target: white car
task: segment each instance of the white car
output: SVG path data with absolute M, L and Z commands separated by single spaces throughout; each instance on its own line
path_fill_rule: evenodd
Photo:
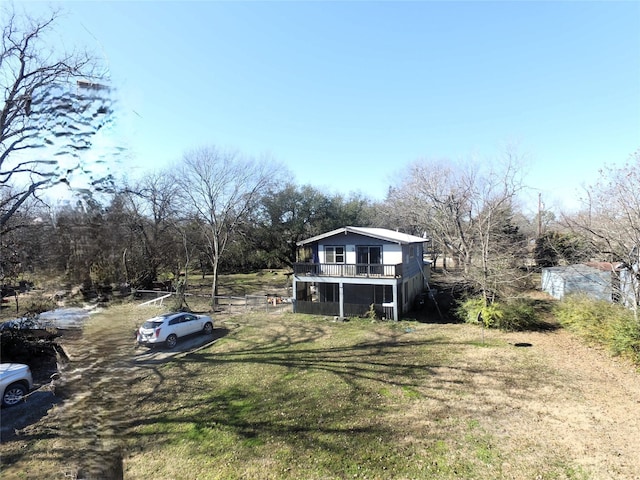
M 32 374 L 28 365 L 16 363 L 2 363 L 0 366 L 0 392 L 2 392 L 2 406 L 8 407 L 18 404 L 29 392 L 33 386 Z
M 178 338 L 200 332 L 210 336 L 213 332 L 213 320 L 208 315 L 198 315 L 190 313 L 180 312 L 176 313 L 167 313 L 147 320 L 137 331 L 137 344 L 150 346 L 163 344 L 170 349 L 176 346 Z

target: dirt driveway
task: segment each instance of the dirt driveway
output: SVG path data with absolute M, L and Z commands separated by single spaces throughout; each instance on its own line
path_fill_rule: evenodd
M 51 373 L 55 370 L 56 366 L 48 363 L 33 368 L 34 380 L 34 389 L 28 396 L 27 400 L 10 408 L 2 409 L 0 417 L 0 442 L 5 442 L 17 437 L 20 430 L 35 424 L 44 419 L 52 408 L 66 398 L 77 393 L 77 387 L 72 385 L 64 385 L 60 393 L 60 383 L 51 379 Z M 125 349 L 120 348 L 116 349 L 107 357 L 100 359 L 105 363 L 125 355 L 130 355 L 127 376 L 132 376 L 130 368 L 135 367 L 142 369 L 150 366 L 164 363 L 173 358 L 183 356 L 209 346 L 228 333 L 227 328 L 215 328 L 212 335 L 206 335 L 196 334 L 180 339 L 176 347 L 170 350 L 161 346 L 150 348 L 140 346 L 134 349 L 131 345 Z M 85 340 L 81 335 L 75 334 L 61 337 L 58 341 L 72 358 L 78 357 L 79 353 L 89 349 Z M 62 374 L 74 375 L 74 370 L 67 371 Z M 84 370 L 87 365 L 82 365 L 79 370 Z M 88 376 L 85 369 L 85 378 Z
M 162 346 L 154 347 L 139 346 L 136 350 L 133 359 L 134 365 L 145 365 L 165 362 L 172 358 L 187 355 L 209 346 L 227 334 L 228 330 L 221 328 L 215 328 L 212 335 L 206 335 L 196 334 L 180 339 L 177 345 L 172 349 L 168 349 Z

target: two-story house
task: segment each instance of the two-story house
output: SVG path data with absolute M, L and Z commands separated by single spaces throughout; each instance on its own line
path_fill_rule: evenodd
M 397 320 L 412 308 L 416 297 L 428 286 L 429 268 L 423 261 L 424 238 L 381 228 L 368 228 L 347 226 L 298 242 L 298 262 L 293 265 L 293 285 L 294 307 L 296 312 L 339 316 L 344 317 L 364 315 L 373 304 L 376 312 L 388 319 Z

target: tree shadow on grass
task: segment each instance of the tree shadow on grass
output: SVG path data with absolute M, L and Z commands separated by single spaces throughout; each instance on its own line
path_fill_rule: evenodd
M 295 451 L 315 451 L 323 458 L 344 458 L 345 445 L 356 455 L 364 455 L 368 444 L 396 436 L 395 426 L 376 420 L 389 411 L 388 397 L 400 405 L 412 401 L 424 401 L 432 405 L 429 413 L 438 416 L 450 415 L 465 405 L 455 406 L 444 400 L 472 388 L 476 373 L 491 376 L 498 389 L 510 387 L 501 368 L 484 365 L 452 365 L 450 353 L 466 348 L 475 348 L 475 342 L 453 341 L 443 335 L 409 334 L 395 324 L 382 324 L 353 333 L 353 325 L 315 322 L 291 322 L 278 325 L 266 324 L 250 335 L 236 335 L 228 329 L 214 329 L 215 341 L 227 336 L 224 349 L 217 349 L 214 342 L 161 359 L 141 361 L 116 350 L 99 350 L 104 357 L 87 359 L 75 390 L 57 416 L 37 429 L 23 431 L 20 441 L 27 442 L 49 438 L 56 442 L 45 452 L 12 450 L 6 458 L 15 463 L 27 455 L 76 468 L 88 478 L 119 478 L 117 464 L 122 466 L 123 452 L 145 450 L 150 445 L 159 448 L 178 439 L 214 445 L 217 435 L 230 433 L 240 438 L 242 445 L 281 442 L 288 445 Z M 243 382 L 242 375 L 252 375 L 251 370 L 261 371 L 253 382 Z M 237 374 L 242 377 L 227 379 L 219 376 Z M 354 335 L 353 343 L 340 336 Z M 340 337 L 338 341 L 327 341 L 333 336 Z
M 402 427 L 383 419 L 394 410 L 410 409 L 417 401 L 429 409 L 417 408 L 433 419 L 466 418 L 468 403 L 450 401 L 465 395 L 473 395 L 476 375 L 489 376 L 496 391 L 509 391 L 514 379 L 505 376 L 505 368 L 485 364 L 452 364 L 449 353 L 463 348 L 478 348 L 475 342 L 453 341 L 443 335 L 415 338 L 402 332 L 377 332 L 375 337 L 348 345 L 325 346 L 313 328 L 305 329 L 310 337 L 300 337 L 298 328 L 294 327 L 289 335 L 266 336 L 261 341 L 247 342 L 230 351 L 204 350 L 176 360 L 175 367 L 187 366 L 185 373 L 201 372 L 200 381 L 182 384 L 179 391 L 166 384 L 156 391 L 154 402 L 167 408 L 145 413 L 129 431 L 131 443 L 137 445 L 189 442 L 201 448 L 214 450 L 220 436 L 234 436 L 242 456 L 265 455 L 264 451 L 244 447 L 267 445 L 286 445 L 286 450 L 296 457 L 313 456 L 313 465 L 322 464 L 325 472 L 344 472 L 354 462 L 366 462 L 372 445 L 384 444 L 385 455 L 395 456 L 402 448 L 392 440 L 403 436 Z M 216 374 L 251 371 L 254 367 L 264 373 L 256 378 L 256 383 L 226 382 L 215 378 Z M 407 435 L 421 435 L 421 442 L 437 441 L 440 431 L 422 430 L 413 425 Z M 488 400 L 486 407 L 473 407 L 490 411 L 496 407 Z M 533 385 L 530 391 L 519 392 L 521 396 L 536 395 Z M 522 372 L 528 386 L 533 384 L 527 373 Z

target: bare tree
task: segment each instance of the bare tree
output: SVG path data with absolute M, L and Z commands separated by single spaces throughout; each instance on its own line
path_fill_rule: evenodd
M 483 169 L 473 164 L 459 165 L 443 161 L 418 161 L 412 165 L 402 185 L 391 192 L 393 201 L 397 205 L 404 205 L 407 216 L 402 221 L 417 228 L 422 228 L 432 240 L 433 248 L 442 252 L 444 269 L 448 257 L 455 261 L 465 279 L 483 293 L 486 302 L 490 302 L 495 294 L 504 294 L 517 278 L 518 262 L 523 256 L 524 238 L 514 221 L 516 196 L 522 189 L 519 172 L 517 155 L 508 150 L 500 161 Z
M 6 224 L 0 239 L 0 283 L 12 283 L 24 272 L 39 266 L 40 261 L 48 257 L 49 251 L 43 248 L 43 229 L 46 224 L 47 216 L 32 199 L 25 202 L 20 212 L 13 216 L 11 220 Z
M 588 200 L 584 210 L 572 216 L 565 216 L 564 220 L 573 230 L 583 235 L 590 243 L 597 260 L 618 264 L 622 272 L 619 297 L 632 308 L 637 318 L 640 301 L 640 150 L 633 153 L 623 167 L 602 170 L 599 182 L 588 188 Z
M 130 231 L 130 243 L 123 243 L 124 250 L 122 254 L 127 274 L 127 281 L 137 287 L 150 288 L 157 279 L 160 272 L 170 270 L 177 274 L 181 268 L 175 266 L 182 263 L 176 258 L 181 250 L 180 234 L 177 227 L 180 217 L 177 201 L 178 186 L 171 172 L 149 172 L 133 185 L 125 189 L 126 206 L 129 216 L 125 221 Z
M 257 161 L 243 157 L 236 152 L 224 151 L 214 147 L 207 147 L 189 152 L 184 156 L 179 179 L 180 188 L 185 208 L 192 212 L 195 219 L 200 226 L 205 245 L 206 254 L 213 273 L 212 286 L 212 305 L 214 305 L 217 292 L 220 260 L 225 251 L 229 240 L 250 211 L 258 205 L 262 194 L 278 176 L 279 166 L 262 161 Z
M 85 178 L 89 189 L 100 189 L 111 179 L 108 174 L 95 172 L 83 159 L 83 153 L 91 147 L 94 134 L 110 121 L 112 112 L 109 89 L 99 82 L 104 76 L 96 71 L 94 58 L 86 53 L 52 52 L 46 41 L 59 15 L 55 11 L 45 18 L 39 19 L 17 14 L 12 10 L 4 13 L 2 27 L 2 43 L 0 47 L 0 86 L 4 100 L 0 114 L 0 207 L 0 231 L 27 199 L 35 196 L 42 190 L 57 184 L 70 184 L 73 176 L 80 173 Z
M 467 271 L 471 263 L 475 237 L 470 233 L 473 226 L 472 197 L 477 174 L 473 167 L 456 166 L 444 161 L 435 161 L 421 160 L 412 164 L 401 186 L 391 192 L 390 200 L 397 206 L 396 210 L 405 212 L 399 221 L 404 224 L 424 229 L 437 249 L 442 252 L 445 270 L 447 266 L 447 258 L 451 258 L 462 270 Z
M 477 240 L 479 261 L 471 264 L 471 279 L 481 292 L 486 305 L 494 301 L 496 295 L 504 295 L 514 290 L 521 284 L 521 278 L 526 274 L 522 268 L 527 238 L 519 230 L 520 228 L 514 221 L 516 195 L 521 191 L 522 187 L 517 160 L 511 152 L 506 152 L 503 162 L 488 171 L 486 175 L 479 177 L 472 198 L 473 225 L 472 234 Z

